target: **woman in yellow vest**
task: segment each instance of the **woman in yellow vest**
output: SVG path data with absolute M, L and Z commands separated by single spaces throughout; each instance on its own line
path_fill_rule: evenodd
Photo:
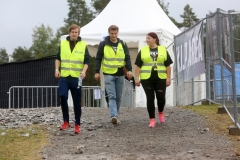
M 166 87 L 170 85 L 171 81 L 171 70 L 170 66 L 173 62 L 167 51 L 165 47 L 159 45 L 159 39 L 156 33 L 152 32 L 147 34 L 146 39 L 147 46 L 142 47 L 136 59 L 135 63 L 136 67 L 135 74 L 135 82 L 136 86 L 140 86 L 140 81 L 145 92 L 147 99 L 147 108 L 149 115 L 150 120 L 149 127 L 155 127 L 156 124 L 155 119 L 155 104 L 154 102 L 156 94 L 158 109 L 158 115 L 160 123 L 162 123 L 165 121 L 163 112 L 165 104 L 165 97 Z M 140 75 L 140 80 L 139 78 Z
M 68 99 L 68 92 L 70 89 L 74 105 L 75 121 L 75 128 L 74 132 L 77 134 L 80 133 L 80 129 L 81 107 L 81 80 L 85 78 L 87 69 L 90 61 L 90 58 L 86 43 L 81 40 L 80 33 L 80 27 L 74 24 L 69 27 L 68 32 L 69 30 L 69 36 L 64 40 L 62 40 L 57 54 L 57 58 L 55 62 L 55 77 L 59 79 L 59 88 L 63 118 L 63 123 L 60 128 L 60 130 L 66 130 L 70 128 L 69 120 Z

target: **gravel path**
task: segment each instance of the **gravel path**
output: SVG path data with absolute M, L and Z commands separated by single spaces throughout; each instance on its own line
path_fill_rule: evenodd
M 45 148 L 42 153 L 43 155 L 43 159 L 56 160 L 69 160 L 73 159 L 88 160 L 160 160 L 187 160 L 193 159 L 202 160 L 209 159 L 213 160 L 226 159 L 238 159 L 235 155 L 230 142 L 227 137 L 214 134 L 207 128 L 205 120 L 191 111 L 179 109 L 179 108 L 165 108 L 166 121 L 163 125 L 158 123 L 155 128 L 148 128 L 148 116 L 146 108 L 121 108 L 119 119 L 122 123 L 119 125 L 112 125 L 110 121 L 108 108 L 83 108 L 81 131 L 80 135 L 73 135 L 73 128 L 67 131 L 61 131 L 57 128 L 60 124 L 61 115 L 60 108 L 55 108 L 49 113 L 58 115 L 57 122 L 58 125 L 51 125 L 49 129 L 52 135 L 50 139 L 51 145 Z M 71 108 L 70 110 L 72 119 L 74 118 Z M 71 122 L 73 127 L 73 122 Z

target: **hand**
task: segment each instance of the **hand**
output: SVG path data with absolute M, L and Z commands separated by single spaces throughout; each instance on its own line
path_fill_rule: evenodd
M 81 77 L 83 80 L 86 76 L 86 73 L 84 72 L 81 73 Z
M 140 84 L 140 80 L 135 80 L 135 86 L 138 86 L 139 88 Z
M 167 78 L 166 81 L 166 85 L 167 87 L 170 86 L 171 82 L 170 78 Z
M 128 80 L 131 80 L 132 78 L 132 72 L 127 72 L 127 76 Z
M 94 77 L 96 81 L 99 81 L 100 79 L 100 74 L 98 73 L 96 73 Z
M 60 78 L 60 74 L 59 70 L 56 70 L 55 73 L 55 78 Z

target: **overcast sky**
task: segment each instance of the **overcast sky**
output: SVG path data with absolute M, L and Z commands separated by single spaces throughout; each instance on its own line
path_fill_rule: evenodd
M 13 50 L 19 46 L 29 48 L 32 44 L 32 31 L 35 26 L 39 26 L 43 23 L 45 26 L 48 25 L 55 31 L 60 27 L 64 25 L 63 19 L 67 17 L 68 9 L 67 0 L 0 0 L 0 48 L 4 48 L 7 50 L 8 54 L 12 54 Z M 183 13 L 183 9 L 186 4 L 189 4 L 190 6 L 196 14 L 198 18 L 204 18 L 210 11 L 215 12 L 217 7 L 227 11 L 233 9 L 240 12 L 240 0 L 183 0 L 164 0 L 170 3 L 169 8 L 170 16 L 174 17 L 177 21 L 181 22 L 181 19 L 179 15 Z M 86 0 L 88 3 L 92 0 Z

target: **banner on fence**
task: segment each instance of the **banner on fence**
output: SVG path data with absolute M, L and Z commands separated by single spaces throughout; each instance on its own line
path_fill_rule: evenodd
M 183 33 L 176 36 L 175 39 L 175 52 L 176 50 L 175 56 L 175 60 L 177 67 L 177 84 L 179 85 L 205 72 L 204 52 L 203 39 L 203 23 L 202 21 L 200 22 Z

